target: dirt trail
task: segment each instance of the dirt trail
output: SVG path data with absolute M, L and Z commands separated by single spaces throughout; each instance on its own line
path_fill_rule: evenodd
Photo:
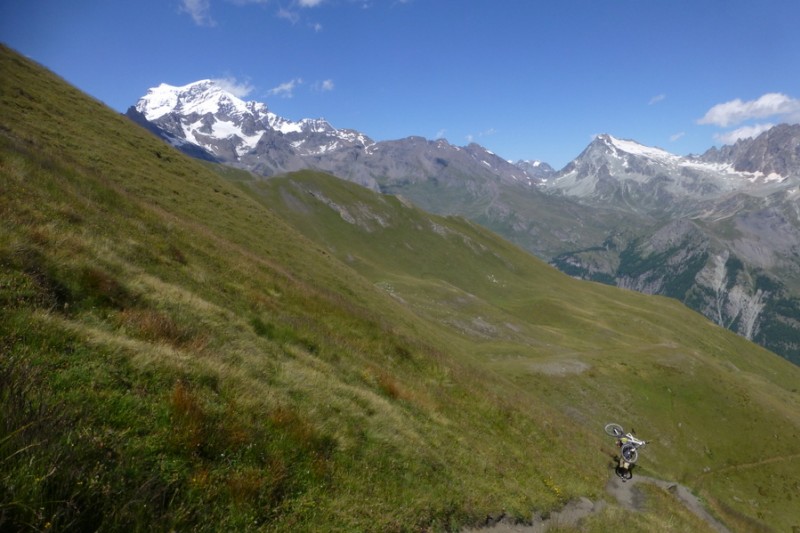
M 635 476 L 625 483 L 615 475 L 610 477 L 606 487 L 607 492 L 615 499 L 620 506 L 630 511 L 639 512 L 644 510 L 645 498 L 642 492 L 635 487 L 640 483 L 649 483 L 668 491 L 681 501 L 688 509 L 715 530 L 721 533 L 730 533 L 728 529 L 714 518 L 685 486 L 674 482 L 669 482 L 645 476 Z M 464 529 L 462 533 L 490 532 L 495 533 L 545 533 L 552 527 L 576 527 L 580 520 L 592 514 L 603 510 L 607 504 L 604 500 L 594 502 L 586 498 L 581 498 L 566 504 L 561 511 L 551 513 L 546 520 L 534 513 L 531 523 L 525 524 L 512 523 L 503 517 L 487 521 L 487 526 L 477 529 Z
M 579 521 L 593 513 L 601 511 L 608 504 L 603 500 L 593 502 L 587 498 L 581 498 L 567 503 L 561 511 L 551 513 L 546 520 L 539 515 L 535 513 L 530 524 L 519 524 L 508 521 L 503 517 L 488 521 L 487 526 L 476 529 L 465 529 L 461 533 L 484 533 L 488 532 L 495 533 L 544 533 L 552 527 L 576 527 Z
M 697 476 L 695 479 L 700 480 L 708 476 L 712 476 L 718 474 L 731 471 L 738 471 L 752 468 L 756 468 L 768 464 L 786 461 L 792 461 L 800 458 L 800 453 L 796 454 L 793 454 L 769 457 L 761 460 L 749 463 L 743 463 L 707 471 Z
M 631 480 L 624 482 L 614 475 L 606 485 L 606 490 L 613 495 L 622 507 L 634 511 L 642 511 L 644 507 L 644 499 L 642 494 L 635 488 L 637 484 L 649 483 L 668 491 L 680 500 L 685 506 L 689 510 L 716 530 L 722 533 L 729 533 L 728 529 L 714 518 L 704 507 L 696 496 L 690 492 L 688 488 L 675 482 L 669 482 L 645 476 L 634 476 Z

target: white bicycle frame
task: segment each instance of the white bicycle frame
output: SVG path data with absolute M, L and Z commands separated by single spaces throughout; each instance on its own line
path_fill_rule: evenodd
M 637 438 L 631 433 L 628 433 L 623 437 L 628 439 L 628 443 L 632 444 L 638 448 L 643 446 L 647 444 L 647 441 L 641 440 Z
M 614 423 L 610 423 L 605 426 L 606 433 L 616 438 L 620 444 L 620 453 L 623 459 L 629 463 L 635 463 L 638 458 L 638 448 L 645 446 L 648 441 L 642 440 L 635 437 L 631 432 L 625 433 L 623 427 Z

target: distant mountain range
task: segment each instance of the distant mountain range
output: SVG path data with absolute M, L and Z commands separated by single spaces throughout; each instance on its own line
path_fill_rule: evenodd
M 190 146 L 192 151 L 203 150 L 205 158 L 247 169 L 265 177 L 302 169 L 322 170 L 376 190 L 390 183 L 427 180 L 434 176 L 456 179 L 465 173 L 485 181 L 500 178 L 503 182 L 528 184 L 536 180 L 537 172 L 529 173 L 476 144 L 465 147 L 454 146 L 442 139 L 431 141 L 416 136 L 394 141 L 376 142 L 358 131 L 335 128 L 323 119 L 305 119 L 295 122 L 276 116 L 261 102 L 246 102 L 227 92 L 211 80 L 203 80 L 180 87 L 163 84 L 153 89 L 128 111 L 128 116 L 141 123 L 148 122 L 166 140 L 180 149 Z
M 737 169 L 731 158 L 719 157 L 720 151 L 715 151 L 710 156 L 681 157 L 657 148 L 642 145 L 634 141 L 618 139 L 610 135 L 604 134 L 599 136 L 576 158 L 544 185 L 547 190 L 560 192 L 586 203 L 610 206 L 650 215 L 670 215 L 690 214 L 700 210 L 705 202 L 712 202 L 733 192 L 761 196 L 796 184 L 791 173 L 778 174 L 771 169 L 765 173 L 760 165 L 751 161 L 746 170 Z
M 358 131 L 335 128 L 323 119 L 288 120 L 271 113 L 264 103 L 242 101 L 208 79 L 180 87 L 164 85 L 152 89 L 126 114 L 186 153 L 269 176 L 302 169 L 321 170 L 380 192 L 403 196 L 430 212 L 462 215 L 501 234 L 573 276 L 677 298 L 714 321 L 800 364 L 800 125 L 779 125 L 756 137 L 688 158 L 606 134 L 597 136 L 577 158 L 558 171 L 540 161 L 509 162 L 476 143 L 459 148 L 442 139 L 430 140 L 418 137 L 376 142 Z

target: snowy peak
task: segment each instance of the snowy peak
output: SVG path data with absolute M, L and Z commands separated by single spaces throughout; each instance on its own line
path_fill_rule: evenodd
M 635 141 L 624 139 L 619 139 L 608 134 L 600 134 L 595 141 L 605 146 L 618 155 L 627 154 L 646 158 L 658 161 L 670 162 L 674 162 L 680 159 L 680 157 L 659 148 L 646 146 Z
M 591 168 L 608 167 L 609 170 L 617 170 L 624 173 L 633 173 L 642 171 L 645 167 L 660 166 L 674 166 L 681 163 L 682 158 L 659 148 L 647 146 L 632 140 L 618 138 L 608 134 L 601 134 L 596 136 L 583 152 L 564 169 L 559 174 L 580 169 L 587 170 Z
M 767 195 L 792 185 L 792 181 L 772 170 L 768 174 L 760 170 L 745 170 L 740 166 L 736 167 L 718 153 L 716 159 L 678 156 L 659 148 L 647 146 L 631 140 L 620 139 L 608 134 L 597 136 L 579 156 L 544 184 L 544 188 L 594 204 L 626 209 L 644 213 L 659 213 L 667 210 L 686 214 L 696 212 L 701 204 L 729 194 L 740 192 L 757 196 Z
M 356 145 L 366 149 L 374 143 L 364 135 L 350 130 L 338 130 L 323 119 L 303 119 L 299 121 L 292 121 L 270 112 L 266 104 L 254 101 L 244 101 L 230 92 L 221 84 L 213 80 L 207 79 L 180 86 L 162 84 L 149 90 L 135 105 L 135 111 L 163 131 L 165 139 L 175 145 L 188 143 L 200 147 L 220 161 L 241 164 L 244 156 L 249 154 L 255 159 L 266 151 L 274 151 L 278 146 L 288 153 L 300 157 L 325 153 L 344 147 Z
M 175 113 L 188 116 L 196 113 L 200 115 L 224 113 L 229 115 L 266 114 L 268 110 L 264 104 L 256 102 L 245 102 L 224 89 L 213 80 L 202 80 L 178 87 L 162 83 L 159 87 L 151 88 L 145 96 L 141 98 L 135 108 L 151 122 L 169 113 Z

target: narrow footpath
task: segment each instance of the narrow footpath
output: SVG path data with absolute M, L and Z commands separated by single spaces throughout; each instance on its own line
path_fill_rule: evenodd
M 687 509 L 706 522 L 711 528 L 721 533 L 731 533 L 728 529 L 711 515 L 703 506 L 697 497 L 686 487 L 676 482 L 669 482 L 646 476 L 635 476 L 625 483 L 615 475 L 611 475 L 605 489 L 621 507 L 634 512 L 642 512 L 645 507 L 645 496 L 636 486 L 643 483 L 649 483 L 668 491 L 681 501 Z M 466 529 L 461 533 L 545 533 L 551 528 L 577 527 L 580 520 L 594 513 L 602 511 L 608 504 L 605 500 L 593 501 L 583 497 L 569 502 L 559 511 L 550 513 L 546 520 L 536 513 L 529 524 L 517 524 L 509 522 L 503 517 L 493 520 L 488 520 L 487 526 L 477 529 Z
M 644 502 L 641 493 L 635 489 L 637 484 L 650 483 L 673 494 L 694 514 L 703 520 L 720 533 L 730 533 L 728 529 L 714 518 L 705 508 L 696 496 L 683 485 L 673 482 L 669 482 L 646 476 L 635 476 L 630 480 L 624 483 L 616 476 L 612 476 L 606 486 L 607 492 L 614 496 L 621 507 L 634 511 L 642 511 Z

